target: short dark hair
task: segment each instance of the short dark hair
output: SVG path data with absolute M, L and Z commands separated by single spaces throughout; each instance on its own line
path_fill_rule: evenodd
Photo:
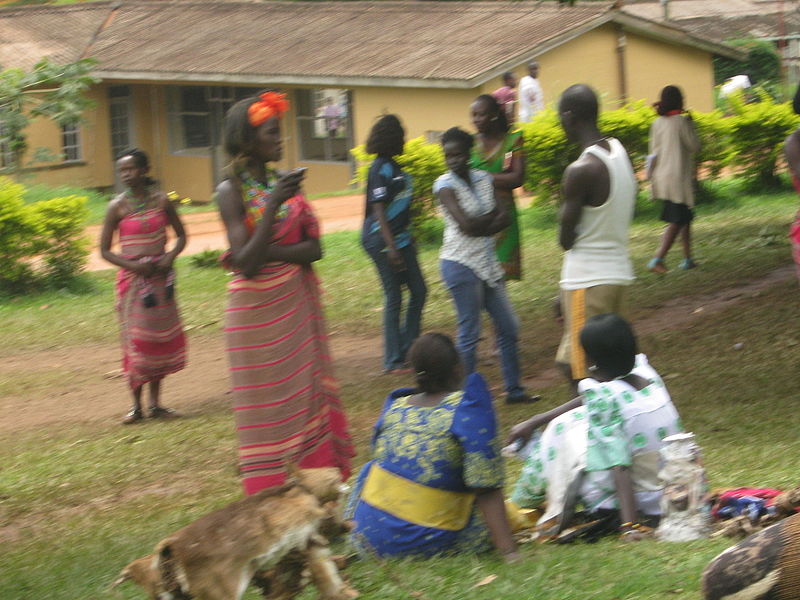
M 453 376 L 461 361 L 460 356 L 452 340 L 449 336 L 439 333 L 427 333 L 420 336 L 412 345 L 408 354 L 408 360 L 415 372 L 416 383 L 419 390 L 426 393 L 449 391 L 448 386 L 452 384 Z
M 573 114 L 578 122 L 596 123 L 598 118 L 599 104 L 597 96 L 593 89 L 585 84 L 574 84 L 566 89 L 563 93 L 559 101 L 559 112 L 569 112 Z
M 117 155 L 116 161 L 129 156 L 133 158 L 136 165 L 139 168 L 150 169 L 150 164 L 149 159 L 146 153 L 142 150 L 134 147 L 124 150 Z
M 441 137 L 441 144 L 443 147 L 446 143 L 455 142 L 459 144 L 468 152 L 470 152 L 474 143 L 474 138 L 472 135 L 458 127 L 452 127 L 444 132 Z
M 656 104 L 656 110 L 658 114 L 662 116 L 672 111 L 676 110 L 683 111 L 684 105 L 683 95 L 681 91 L 677 86 L 671 85 L 666 85 L 661 91 L 659 100 Z
M 510 128 L 506 112 L 500 105 L 496 98 L 490 94 L 481 94 L 475 99 L 473 103 L 480 102 L 487 104 L 490 113 L 496 124 L 495 126 L 496 130 L 506 134 Z
M 508 81 L 510 79 L 515 78 L 515 76 L 513 72 L 509 71 L 510 72 L 505 72 L 502 74 L 502 78 L 504 82 Z
M 635 366 L 635 358 L 638 351 L 635 335 L 629 323 L 617 314 L 608 313 L 594 316 L 588 319 L 580 334 L 580 342 L 585 352 L 605 374 L 615 377 L 621 377 L 629 374 Z
M 402 154 L 404 145 L 405 131 L 398 117 L 393 114 L 388 114 L 380 117 L 371 128 L 366 144 L 366 151 L 370 154 L 376 154 L 379 156 L 390 157 Z
M 117 161 L 126 157 L 132 157 L 137 167 L 141 169 L 150 170 L 150 162 L 147 154 L 143 150 L 134 147 L 125 150 L 119 153 L 116 158 Z M 144 180 L 147 185 L 154 185 L 157 181 L 150 176 L 145 176 Z

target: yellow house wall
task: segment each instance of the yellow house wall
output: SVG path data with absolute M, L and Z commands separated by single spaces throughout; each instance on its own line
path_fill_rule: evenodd
M 363 144 L 376 118 L 383 114 L 393 113 L 399 116 L 406 130 L 407 138 L 419 137 L 430 131 L 443 131 L 454 126 L 470 129 L 469 104 L 481 92 L 470 90 L 408 88 L 404 89 L 381 87 L 353 89 L 353 110 L 355 118 L 355 144 Z
M 706 112 L 714 109 L 713 91 L 714 79 L 712 57 L 709 53 L 689 47 L 675 45 L 635 35 L 627 34 L 626 56 L 629 74 L 627 79 L 630 99 L 645 99 L 651 102 L 657 100 L 661 89 L 666 85 L 674 84 L 682 89 L 687 107 L 699 111 Z
M 661 88 L 669 84 L 676 84 L 684 90 L 688 106 L 700 111 L 713 111 L 713 89 L 714 83 L 712 54 L 697 49 L 670 44 L 625 31 L 625 80 L 628 100 L 655 101 Z M 542 86 L 546 103 L 552 106 L 566 88 L 576 83 L 587 83 L 600 94 L 603 107 L 609 110 L 617 105 L 621 92 L 617 42 L 618 35 L 616 25 L 608 24 L 587 33 L 537 57 L 540 67 L 539 81 Z M 503 85 L 501 77 L 496 77 L 481 86 L 480 93 L 489 93 Z M 527 64 L 521 64 L 511 70 L 519 78 L 527 74 Z
M 110 138 L 105 86 L 100 85 L 92 88 L 87 95 L 95 106 L 84 112 L 84 121 L 80 127 L 81 160 L 71 163 L 64 163 L 61 159 L 45 162 L 32 162 L 37 149 L 45 148 L 57 156 L 62 152 L 61 129 L 54 121 L 42 118 L 34 119 L 26 130 L 27 148 L 22 160 L 23 171 L 14 176 L 23 183 L 32 184 L 38 183 L 54 186 L 103 187 L 113 184 L 113 176 L 102 169 L 109 164 Z
M 589 85 L 599 93 L 605 101 L 615 103 L 619 96 L 619 80 L 616 53 L 616 33 L 613 26 L 607 25 L 588 32 L 560 46 L 542 54 L 536 58 L 540 65 L 539 79 L 543 92 L 546 105 L 553 105 L 566 88 L 576 83 L 584 83 Z M 481 86 L 480 93 L 489 93 L 503 85 L 501 77 L 496 77 Z M 527 61 L 510 70 L 515 74 L 518 80 L 527 73 Z

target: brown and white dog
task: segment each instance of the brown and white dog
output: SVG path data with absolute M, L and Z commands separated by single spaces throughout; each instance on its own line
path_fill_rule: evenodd
M 341 506 L 347 486 L 341 483 L 339 470 L 334 468 L 301 469 L 292 474 L 286 485 L 257 493 L 206 515 L 164 539 L 156 547 L 153 554 L 136 560 L 125 567 L 113 586 L 131 580 L 143 587 L 152 600 L 239 600 L 251 582 L 260 587 L 264 597 L 275 600 L 287 600 L 296 596 L 302 588 L 304 572 L 308 572 L 322 600 L 348 600 L 359 595 L 340 578 L 336 564 L 332 560 L 325 535 L 344 531 L 348 528 L 341 516 Z

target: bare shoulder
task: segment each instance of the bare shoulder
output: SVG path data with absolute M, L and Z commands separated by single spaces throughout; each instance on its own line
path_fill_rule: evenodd
M 234 198 L 238 196 L 238 189 L 232 180 L 228 178 L 220 182 L 215 189 L 215 196 L 218 201 L 229 198 Z
M 107 215 L 114 217 L 116 219 L 120 219 L 126 215 L 129 211 L 129 207 L 124 193 L 121 193 L 111 199 L 108 205 L 107 211 Z
M 599 176 L 606 174 L 607 170 L 603 162 L 597 157 L 589 153 L 585 153 L 566 168 L 564 174 L 564 179 L 572 181 L 589 181 Z
M 153 197 L 155 200 L 158 207 L 162 209 L 167 210 L 171 205 L 168 195 L 161 190 L 154 192 Z

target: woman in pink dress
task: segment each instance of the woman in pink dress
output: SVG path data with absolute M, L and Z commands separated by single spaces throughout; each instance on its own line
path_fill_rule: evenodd
M 143 419 L 142 391 L 146 383 L 149 387 L 149 418 L 172 418 L 178 414 L 160 404 L 161 381 L 167 375 L 181 370 L 185 365 L 186 343 L 175 299 L 173 262 L 186 245 L 186 234 L 177 212 L 164 193 L 157 189 L 153 180 L 148 176 L 149 162 L 145 153 L 136 148 L 122 153 L 117 161 L 117 169 L 126 190 L 110 202 L 100 239 L 101 253 L 104 259 L 120 268 L 117 279 L 116 292 L 123 358 L 122 366 L 133 395 L 133 406 L 122 422 L 130 425 Z M 176 240 L 171 250 L 166 251 L 167 227 L 173 228 Z M 114 231 L 118 231 L 120 251 L 114 253 L 111 249 Z
M 225 317 L 225 333 L 239 450 L 240 477 L 247 496 L 285 483 L 290 464 L 299 468 L 338 467 L 345 481 L 349 476 L 353 449 L 329 351 L 319 284 L 312 265 L 322 257 L 319 224 L 301 190 L 305 169 L 281 173 L 271 166 L 284 155 L 280 121 L 290 106 L 283 93 L 267 92 L 237 102 L 226 114 L 224 128 L 225 147 L 231 159 L 225 179 L 217 188 L 216 198 L 231 247 L 223 259 L 231 273 Z

